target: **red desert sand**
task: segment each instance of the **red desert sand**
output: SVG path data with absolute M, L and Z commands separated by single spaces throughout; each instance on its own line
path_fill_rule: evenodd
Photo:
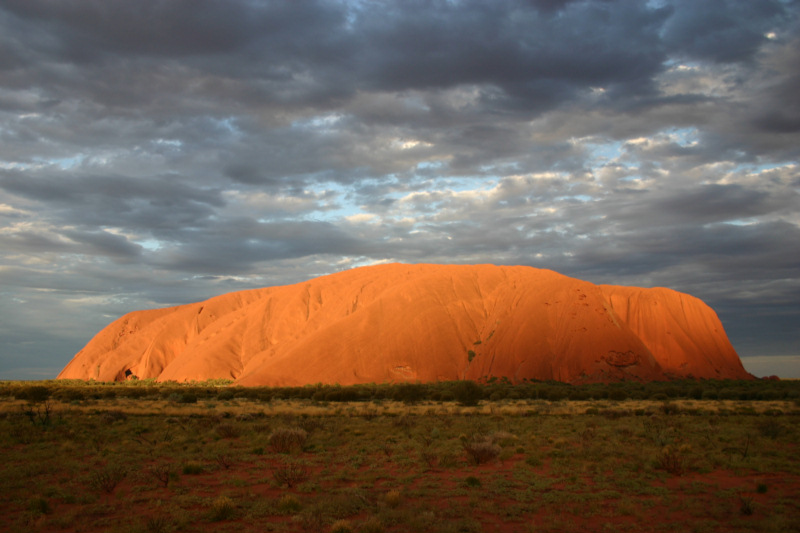
M 505 377 L 514 382 L 529 380 L 556 380 L 570 383 L 662 380 L 680 378 L 750 379 L 714 311 L 696 297 L 663 288 L 650 289 L 592 284 L 550 271 L 520 266 L 469 265 L 386 264 L 349 270 L 293 285 L 229 293 L 198 303 L 129 313 L 100 331 L 59 374 L 60 379 L 124 380 L 129 375 L 169 382 L 229 378 L 244 386 L 294 386 L 319 383 L 348 385 L 361 383 L 414 382 Z

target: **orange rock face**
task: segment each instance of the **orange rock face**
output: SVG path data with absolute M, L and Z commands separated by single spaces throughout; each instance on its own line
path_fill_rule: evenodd
M 63 379 L 123 380 L 129 372 L 141 378 L 181 381 L 227 378 L 246 386 L 290 386 L 319 383 L 342 384 L 430 381 L 506 377 L 515 383 L 527 379 L 573 382 L 646 381 L 681 377 L 750 379 L 714 311 L 696 298 L 670 290 L 596 285 L 548 271 L 528 267 L 389 264 L 350 270 L 298 284 L 225 294 L 197 304 L 129 313 L 106 327 L 79 352 L 57 377 Z

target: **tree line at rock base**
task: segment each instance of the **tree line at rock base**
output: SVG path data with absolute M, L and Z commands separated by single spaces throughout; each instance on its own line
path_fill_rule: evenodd
M 788 400 L 800 405 L 800 381 L 756 380 L 683 380 L 641 383 L 637 382 L 573 385 L 550 381 L 545 382 L 531 381 L 514 384 L 505 379 L 489 378 L 483 382 L 465 381 L 453 381 L 426 383 L 364 384 L 346 386 L 317 384 L 298 387 L 240 387 L 227 380 L 181 383 L 150 380 L 131 380 L 123 382 L 103 382 L 72 380 L 52 380 L 35 382 L 17 381 L 0 382 L 0 396 L 12 397 L 36 402 L 48 399 L 70 402 L 97 399 L 120 398 L 159 399 L 182 403 L 195 403 L 199 401 L 243 399 L 268 402 L 272 400 L 308 400 L 316 402 L 363 402 L 389 400 L 412 404 L 425 401 L 440 402 L 455 402 L 461 405 L 476 405 L 482 401 L 524 400 L 573 401 L 606 400 L 616 401 L 633 400 L 724 400 L 757 401 Z

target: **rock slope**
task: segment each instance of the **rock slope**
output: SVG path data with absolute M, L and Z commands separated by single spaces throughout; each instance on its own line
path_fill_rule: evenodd
M 388 264 L 353 269 L 297 284 L 224 294 L 201 303 L 128 313 L 99 332 L 57 376 L 63 379 L 123 380 L 127 374 L 168 382 L 229 378 L 244 386 L 292 386 L 317 383 L 340 384 L 429 381 L 505 377 L 514 382 L 530 379 L 570 382 L 650 381 L 684 377 L 750 379 L 714 311 L 697 298 L 670 290 L 596 285 L 550 271 L 521 266 Z

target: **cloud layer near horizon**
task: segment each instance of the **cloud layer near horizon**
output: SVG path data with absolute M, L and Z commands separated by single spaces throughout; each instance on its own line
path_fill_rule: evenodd
M 238 0 L 106 1 L 5 0 L 0 15 L 0 377 L 51 377 L 104 325 L 129 310 L 183 303 L 238 289 L 296 282 L 321 274 L 380 261 L 522 264 L 549 269 L 598 283 L 669 287 L 699 296 L 717 310 L 741 355 L 795 354 L 800 348 L 800 21 L 797 1 L 571 1 L 267 2 Z

